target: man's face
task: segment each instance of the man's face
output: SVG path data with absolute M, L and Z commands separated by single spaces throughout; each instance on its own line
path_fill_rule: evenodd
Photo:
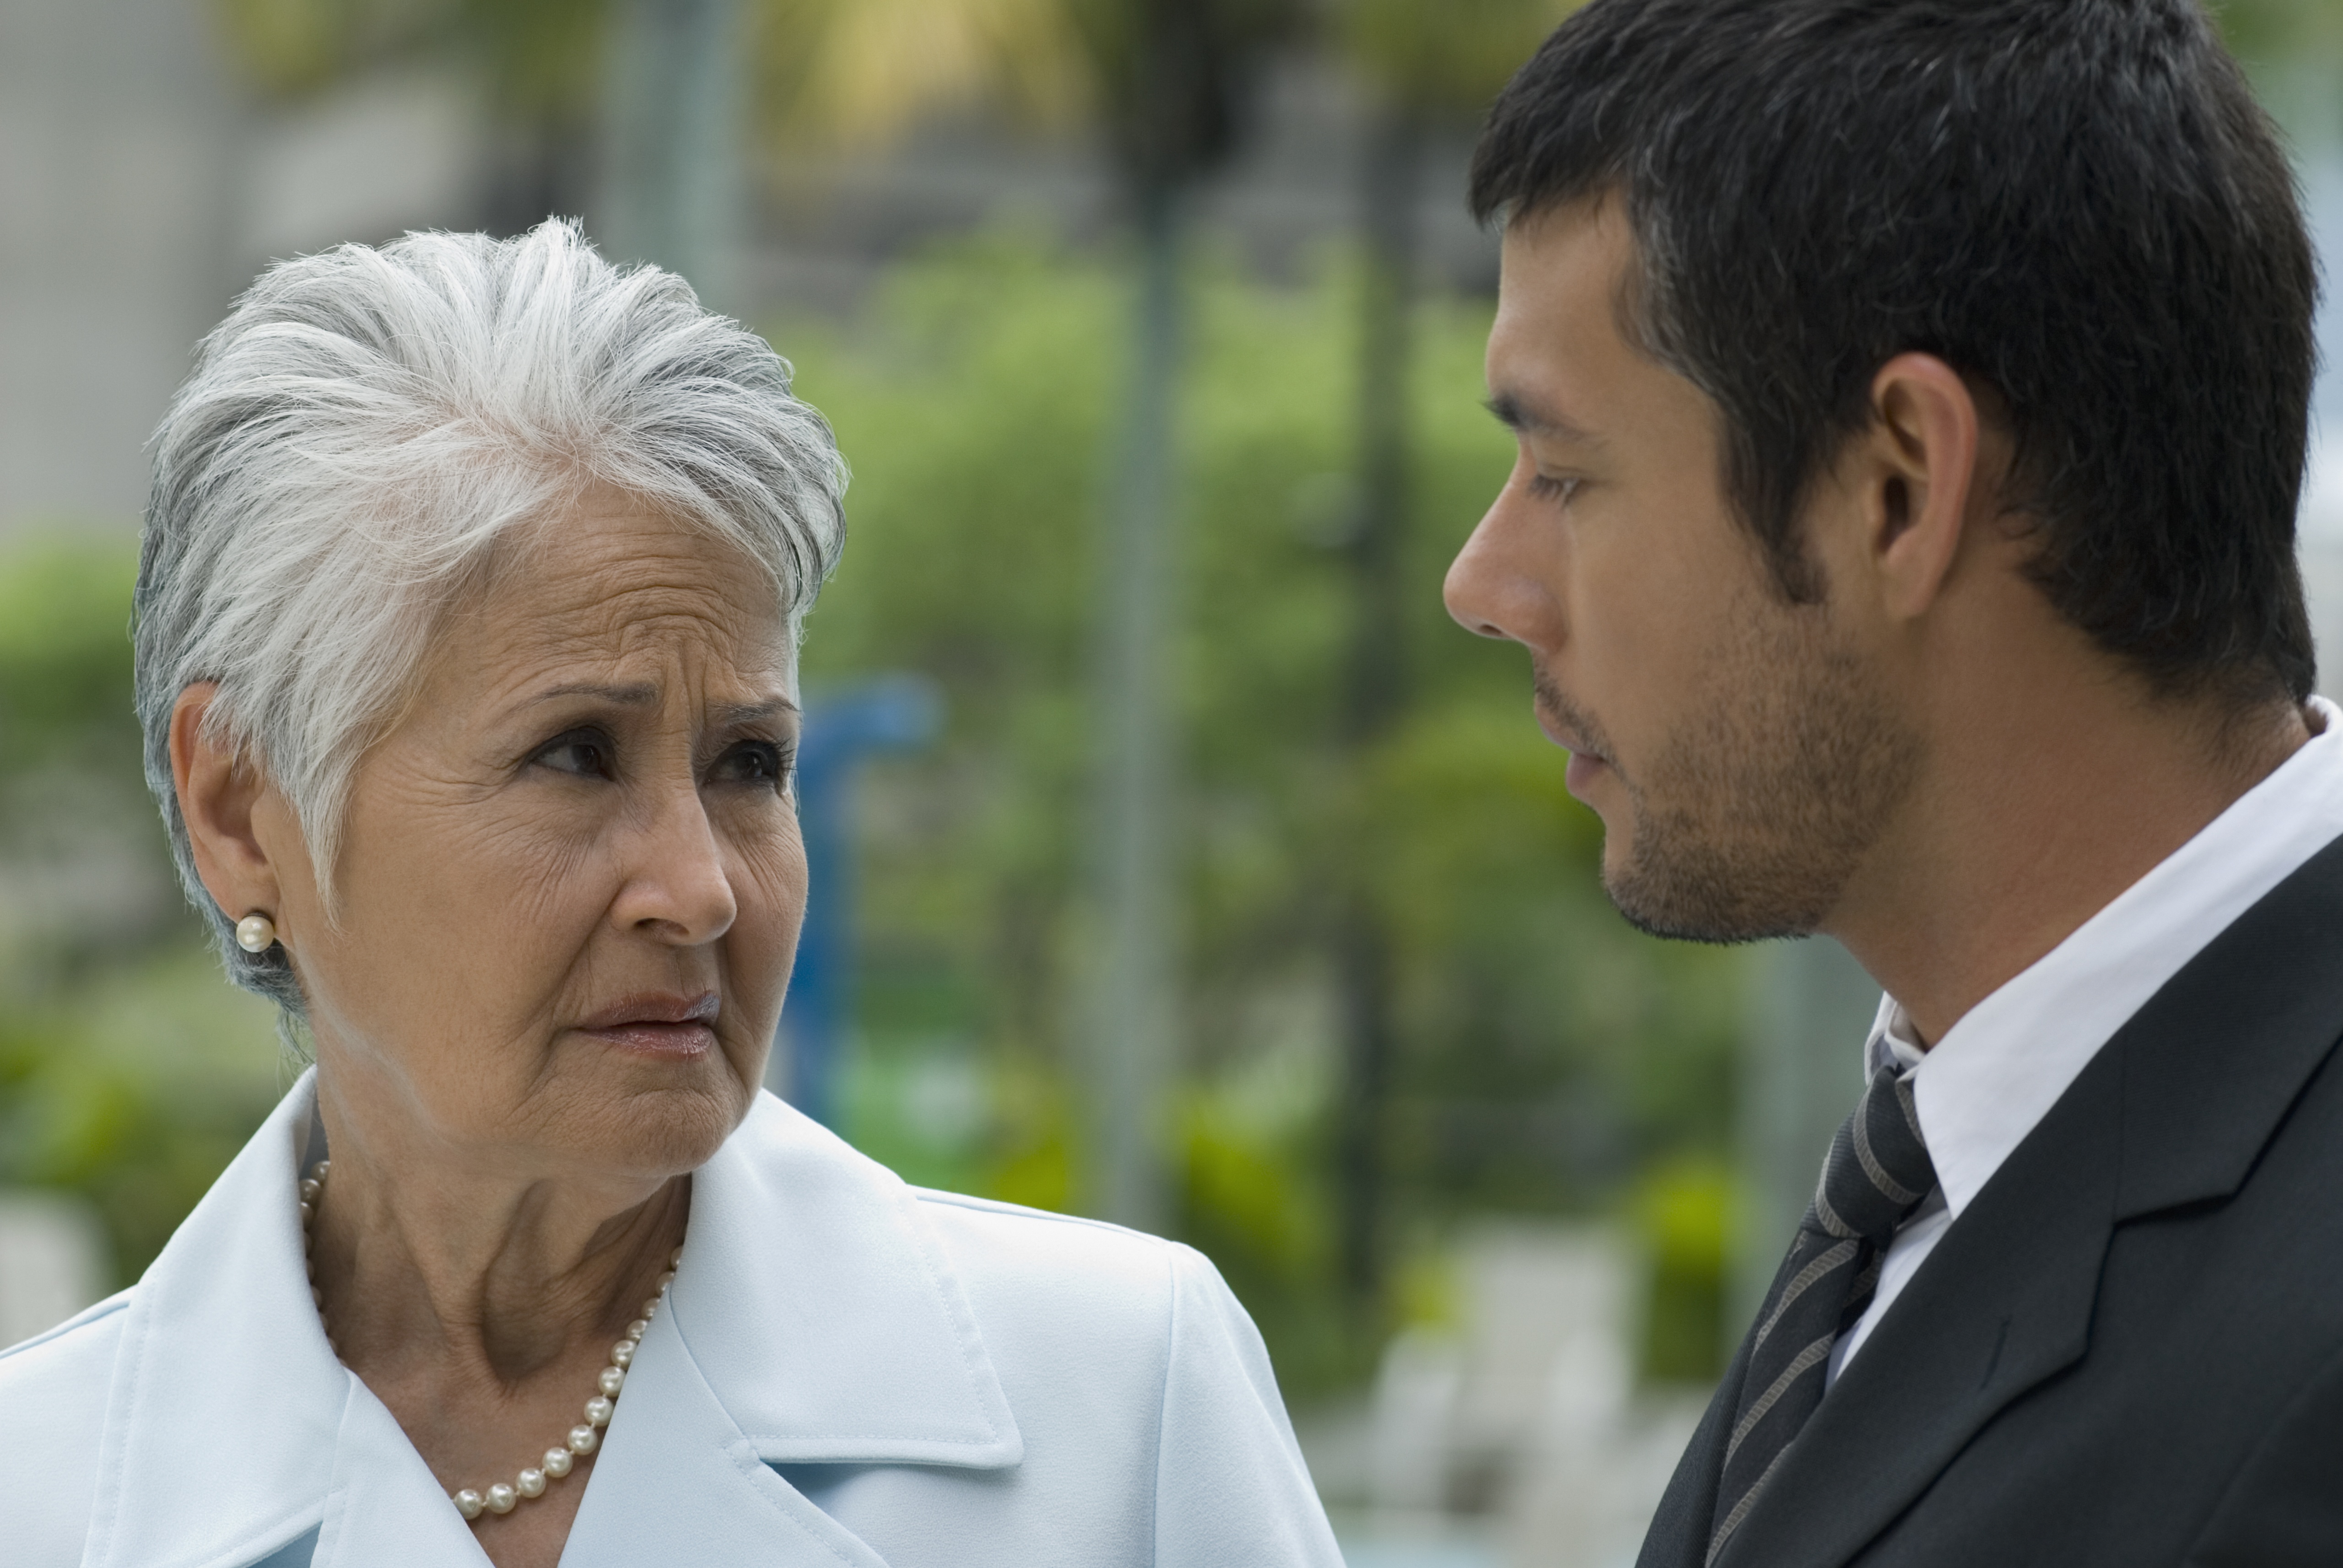
M 1820 605 L 1789 604 L 1722 491 L 1719 416 L 1708 397 L 1623 337 L 1619 303 L 1634 249 L 1620 205 L 1607 200 L 1537 216 L 1509 230 L 1486 365 L 1493 407 L 1519 437 L 1515 467 L 1447 576 L 1446 604 L 1468 630 L 1522 642 L 1532 655 L 1537 718 L 1550 738 L 1571 750 L 1567 787 L 1604 821 L 1604 885 L 1627 919 L 1656 934 L 1728 941 L 1809 932 L 1823 922 L 1911 787 L 1920 746 L 1858 645 L 1835 621 L 1827 588 Z M 1833 526 L 1850 504 L 1825 483 L 1806 526 Z

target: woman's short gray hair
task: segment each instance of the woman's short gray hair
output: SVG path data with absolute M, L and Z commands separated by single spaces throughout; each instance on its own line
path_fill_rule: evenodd
M 507 242 L 478 235 L 417 233 L 378 248 L 351 244 L 271 266 L 206 338 L 158 431 L 136 601 L 136 693 L 148 780 L 159 801 L 184 888 L 210 923 L 233 978 L 298 1016 L 304 1005 L 281 949 L 249 956 L 233 943 L 234 919 L 200 885 L 172 779 L 168 735 L 176 699 L 191 683 L 216 682 L 206 729 L 261 764 L 294 809 L 327 889 L 357 758 L 411 689 L 440 613 L 515 527 L 550 521 L 591 487 L 612 487 L 738 548 L 769 573 L 793 634 L 842 548 L 845 467 L 823 417 L 790 393 L 790 367 L 756 334 L 701 308 L 683 279 L 651 267 L 618 268 L 598 256 L 572 222 L 555 220 Z

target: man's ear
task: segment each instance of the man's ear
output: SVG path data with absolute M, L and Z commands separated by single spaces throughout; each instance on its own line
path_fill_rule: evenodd
M 215 683 L 194 683 L 180 693 L 170 718 L 169 750 L 175 789 L 200 880 L 232 921 L 256 910 L 281 921 L 278 874 L 255 829 L 255 809 L 267 785 L 258 769 L 206 734 L 204 720 L 218 691 Z
M 1981 439 L 1979 407 L 1960 374 L 1935 356 L 1909 352 L 1888 361 L 1875 375 L 1871 390 L 1872 428 L 1856 441 L 1852 479 L 1861 514 L 1863 547 L 1881 608 L 1894 620 L 1919 617 L 1936 602 L 1960 551 L 1972 498 L 1978 491 L 1976 470 Z

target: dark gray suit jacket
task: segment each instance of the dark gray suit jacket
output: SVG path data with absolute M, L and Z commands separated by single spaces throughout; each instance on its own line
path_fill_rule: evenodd
M 1830 1392 L 1718 1562 L 1717 1568 L 1885 1568 L 1888 1565 L 2251 1568 L 2343 1563 L 2343 844 L 2338 839 L 2238 919 L 2119 1030 L 1944 1235 Z M 1701 1568 L 1719 1468 L 1748 1352 L 1745 1342 L 1669 1486 L 1638 1568 Z

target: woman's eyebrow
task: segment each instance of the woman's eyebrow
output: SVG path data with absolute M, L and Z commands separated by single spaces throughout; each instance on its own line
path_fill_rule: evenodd
M 531 706 L 566 698 L 583 696 L 596 698 L 623 706 L 646 707 L 657 705 L 661 690 L 656 683 L 623 684 L 570 683 L 550 688 L 529 699 Z M 733 725 L 763 721 L 781 715 L 799 716 L 799 706 L 786 696 L 776 696 L 759 702 L 712 704 L 709 712 L 718 722 Z
M 710 706 L 710 715 L 720 722 L 729 725 L 756 723 L 783 715 L 797 717 L 800 711 L 798 704 L 785 697 L 778 697 L 765 701 L 747 704 L 719 704 Z
M 659 702 L 659 688 L 653 683 L 637 683 L 618 685 L 590 683 L 570 683 L 548 689 L 529 699 L 531 705 L 578 696 L 595 697 L 621 706 L 651 706 Z

